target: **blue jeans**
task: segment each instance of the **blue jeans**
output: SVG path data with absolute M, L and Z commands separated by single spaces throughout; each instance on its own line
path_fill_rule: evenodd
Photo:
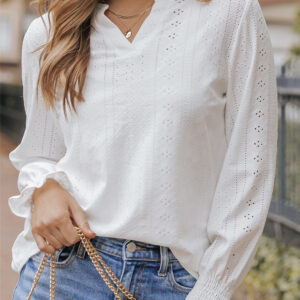
M 196 278 L 186 271 L 172 253 L 168 247 L 146 243 L 134 240 L 122 239 L 107 237 L 96 236 L 90 240 L 93 245 L 102 257 L 104 261 L 112 270 L 123 284 L 133 295 L 138 300 L 183 300 L 196 283 Z M 70 246 L 65 246 L 60 249 L 56 250 L 56 285 L 55 294 L 57 300 L 117 300 L 117 298 L 104 281 L 94 266 L 81 242 L 80 241 Z M 40 251 L 36 254 L 32 256 L 22 268 L 20 274 L 19 279 L 14 291 L 13 300 L 23 300 L 27 298 L 32 285 L 34 276 L 42 259 L 44 253 Z M 48 257 L 48 261 L 31 298 L 33 300 L 44 300 L 49 299 L 50 257 Z M 127 299 L 113 282 L 110 280 L 123 299 Z

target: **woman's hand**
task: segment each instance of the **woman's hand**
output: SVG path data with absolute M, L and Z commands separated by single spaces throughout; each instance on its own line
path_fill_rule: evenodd
M 69 246 L 79 241 L 80 238 L 73 226 L 78 226 L 88 238 L 93 238 L 96 234 L 90 228 L 84 212 L 80 206 L 76 201 L 66 190 L 61 187 L 59 183 L 52 179 L 48 179 L 41 188 L 36 188 L 32 196 L 33 205 L 32 220 L 31 218 L 32 233 L 40 250 L 47 253 L 54 254 L 56 250 L 62 248 L 64 245 Z

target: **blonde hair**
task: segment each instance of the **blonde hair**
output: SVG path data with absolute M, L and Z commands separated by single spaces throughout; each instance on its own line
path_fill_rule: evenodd
M 90 45 L 91 23 L 92 16 L 99 0 L 33 0 L 29 3 L 32 7 L 37 5 L 38 12 L 41 17 L 44 12 L 48 12 L 49 31 L 52 35 L 51 39 L 34 51 L 43 48 L 39 57 L 40 63 L 40 69 L 36 89 L 37 94 L 39 84 L 42 92 L 43 99 L 47 108 L 54 108 L 57 95 L 57 88 L 61 85 L 63 92 L 62 97 L 64 112 L 66 119 L 66 104 L 71 105 L 76 114 L 75 97 L 80 101 L 85 101 L 82 93 L 86 77 L 88 64 L 90 59 Z M 212 0 L 196 0 L 200 2 L 209 2 Z M 70 94 L 70 100 L 67 99 Z M 104 3 L 108 1 L 100 1 Z M 50 20 L 50 13 L 52 17 Z

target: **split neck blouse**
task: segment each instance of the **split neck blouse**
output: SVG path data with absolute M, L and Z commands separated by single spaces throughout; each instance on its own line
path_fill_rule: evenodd
M 16 215 L 24 218 L 24 228 L 13 243 L 11 268 L 19 273 L 27 260 L 39 250 L 31 232 L 32 194 L 35 188 L 42 186 L 48 177 L 54 179 L 75 198 L 86 214 L 90 226 L 97 235 L 136 240 L 168 247 L 186 270 L 198 280 L 187 296 L 187 300 L 229 299 L 249 270 L 263 230 L 272 196 L 276 165 L 278 112 L 276 78 L 273 51 L 267 26 L 258 0 L 213 0 L 207 3 L 194 0 L 156 0 L 149 14 L 131 44 L 114 23 L 104 14 L 109 4 L 98 3 L 91 22 L 91 53 L 84 90 L 85 102 L 77 103 L 77 115 L 67 109 L 68 121 L 64 116 L 62 102 L 58 101 L 54 110 L 46 111 L 42 98 L 36 99 L 34 90 L 39 70 L 38 61 L 39 52 L 30 52 L 46 41 L 47 35 L 41 17 L 36 17 L 27 29 L 22 46 L 22 68 L 23 98 L 26 115 L 26 128 L 21 142 L 9 155 L 10 161 L 19 172 L 18 183 L 19 194 L 9 197 L 10 210 Z M 48 26 L 46 13 L 42 16 Z

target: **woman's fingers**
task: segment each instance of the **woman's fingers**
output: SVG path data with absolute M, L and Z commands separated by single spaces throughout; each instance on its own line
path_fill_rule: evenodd
M 63 243 L 62 243 L 57 239 L 58 238 L 51 233 L 53 232 L 48 231 L 44 231 L 43 234 L 43 236 L 48 242 L 50 244 L 56 249 L 54 250 L 62 248 L 64 246 Z
M 56 250 L 52 245 L 48 244 L 47 245 L 47 241 L 44 237 L 37 233 L 33 232 L 33 235 L 37 244 L 38 248 L 42 251 L 50 254 L 54 254 Z
M 38 190 L 34 197 L 34 206 L 31 223 L 32 229 L 32 234 L 40 240 L 38 245 L 41 251 L 52 253 L 64 246 L 69 246 L 81 240 L 72 223 L 74 220 L 74 225 L 80 227 L 84 234 L 91 238 L 97 234 L 91 231 L 84 211 L 74 198 L 58 184 L 53 185 L 49 183 L 42 187 L 44 188 Z M 49 246 L 46 242 L 50 244 Z
M 89 237 L 90 238 L 94 238 L 96 234 L 90 227 L 85 213 L 82 208 L 77 202 L 73 200 L 74 201 L 70 201 L 69 207 L 70 211 L 70 214 L 75 224 L 82 230 L 84 235 Z
M 54 226 L 51 230 L 52 235 L 54 235 L 59 242 L 63 245 L 65 246 L 69 246 L 71 245 L 68 240 L 62 233 L 60 227 L 56 226 Z
M 57 227 L 60 232 L 63 237 L 64 235 L 65 240 L 67 240 L 67 244 L 68 246 L 74 244 L 80 240 L 80 238 L 76 231 L 74 227 L 71 219 L 69 218 L 64 224 L 64 226 Z

